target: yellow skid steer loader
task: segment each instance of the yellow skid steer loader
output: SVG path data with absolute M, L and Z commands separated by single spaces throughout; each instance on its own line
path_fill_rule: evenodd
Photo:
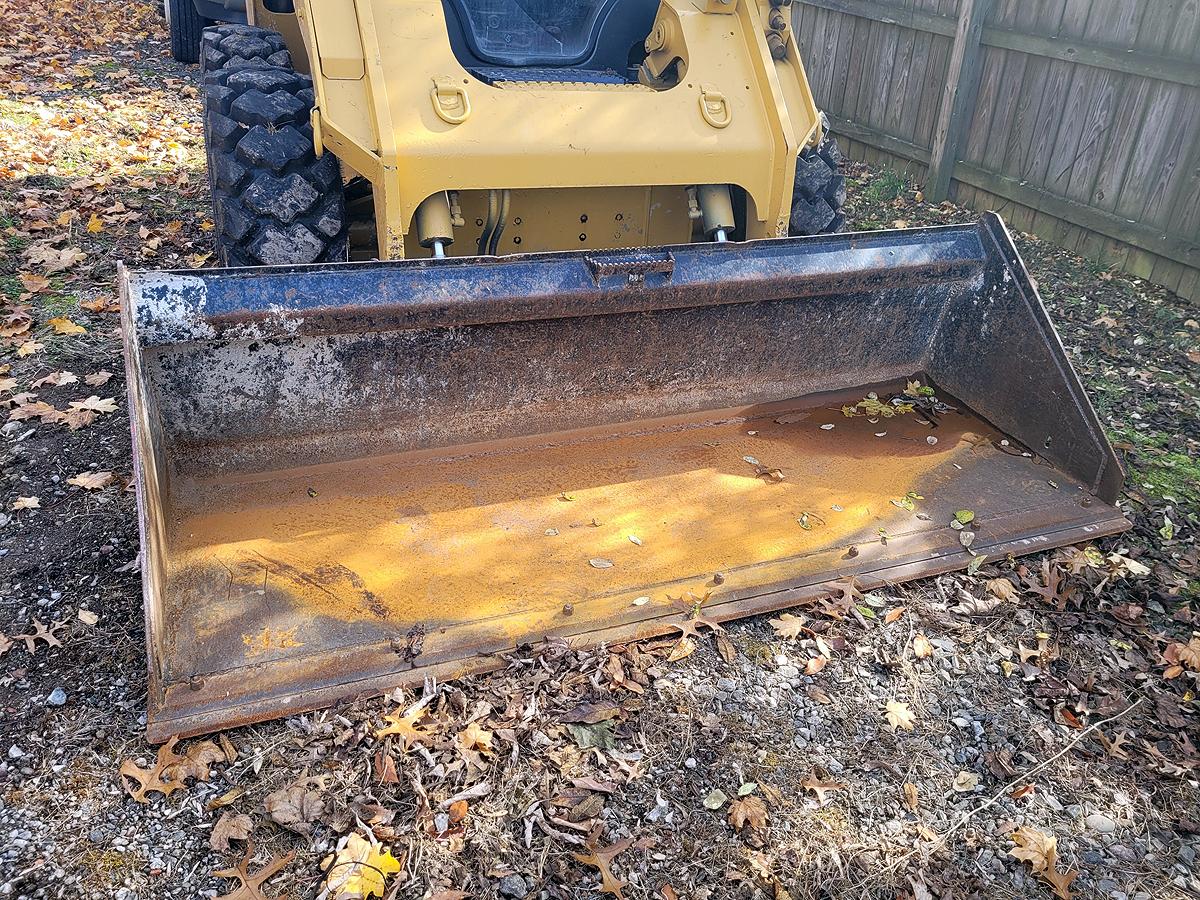
M 122 292 L 144 555 L 152 740 L 247 723 L 417 681 L 497 667 L 512 648 L 555 636 L 587 644 L 665 634 L 697 611 L 715 622 L 803 603 L 850 581 L 864 589 L 1121 531 L 1121 470 L 1002 222 L 992 214 L 971 225 L 841 235 L 845 183 L 800 62 L 785 0 L 254 0 L 247 24 L 207 29 L 203 41 L 205 124 L 220 270 L 127 273 Z

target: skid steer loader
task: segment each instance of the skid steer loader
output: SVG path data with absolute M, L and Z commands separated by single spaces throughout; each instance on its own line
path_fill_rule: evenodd
M 553 638 L 593 644 L 666 634 L 698 613 L 712 623 L 948 570 L 1121 531 L 1121 469 L 1002 222 L 992 214 L 970 225 L 840 235 L 845 185 L 799 58 L 786 3 L 774 0 L 255 0 L 246 25 L 208 29 L 203 44 L 205 123 L 220 269 L 124 274 L 123 306 L 143 545 L 150 680 L 148 735 L 158 740 L 309 709 L 432 676 L 444 678 L 501 665 L 512 648 Z

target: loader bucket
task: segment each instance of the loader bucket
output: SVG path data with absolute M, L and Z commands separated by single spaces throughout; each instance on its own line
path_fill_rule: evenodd
M 852 577 L 862 589 L 966 567 L 978 553 L 994 559 L 1099 537 L 1128 527 L 1117 507 L 1122 472 L 1001 220 L 990 214 L 974 225 L 601 253 L 583 252 L 276 268 L 133 273 L 123 277 L 125 329 L 141 523 L 150 677 L 148 733 L 155 741 L 265 719 L 435 676 L 441 679 L 503 665 L 506 651 L 554 636 L 585 644 L 668 634 L 696 608 L 717 622 L 829 596 L 831 582 Z M 975 516 L 966 530 L 949 527 L 960 510 Z

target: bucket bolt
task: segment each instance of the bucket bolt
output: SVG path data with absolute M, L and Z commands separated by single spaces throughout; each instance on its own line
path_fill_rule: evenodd
M 443 258 L 445 254 L 445 247 L 453 242 L 453 217 L 450 203 L 447 193 L 443 191 L 426 198 L 418 207 L 416 213 L 416 222 L 419 242 L 422 247 L 431 248 L 434 258 Z
M 702 214 L 704 235 L 715 242 L 724 242 L 728 240 L 728 234 L 734 228 L 734 216 L 729 186 L 725 184 L 717 185 L 701 185 L 698 189 L 698 199 Z

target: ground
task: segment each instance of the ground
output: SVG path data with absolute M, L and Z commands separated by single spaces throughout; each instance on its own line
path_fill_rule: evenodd
M 194 897 L 233 893 L 239 881 L 213 873 L 237 865 L 252 835 L 252 874 L 274 857 L 276 875 L 235 895 L 311 898 L 343 873 L 385 879 L 389 897 L 596 897 L 603 888 L 631 898 L 876 897 L 1062 897 L 1163 898 L 1200 896 L 1197 723 L 1200 485 L 1200 311 L 1163 290 L 1019 234 L 1021 251 L 1130 475 L 1122 505 L 1135 527 L 1122 538 L 884 590 L 839 605 L 730 624 L 722 636 L 585 650 L 553 644 L 515 654 L 499 673 L 228 732 L 212 742 L 181 741 L 164 793 L 137 791 L 156 755 L 142 735 L 145 675 L 137 532 L 115 286 L 116 264 L 168 268 L 206 265 L 211 249 L 195 70 L 173 63 L 153 4 L 0 2 L 0 308 L 3 499 L 0 527 L 0 736 L 0 895 L 8 897 Z M 850 222 L 856 229 L 965 221 L 972 212 L 931 204 L 897 175 L 850 164 Z M 352 834 L 373 866 L 331 865 Z

